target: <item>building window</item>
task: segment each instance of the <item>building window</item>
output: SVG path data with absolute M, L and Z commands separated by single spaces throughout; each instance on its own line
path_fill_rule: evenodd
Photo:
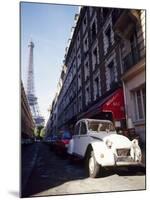
M 88 34 L 89 33 L 87 33 L 84 38 L 83 43 L 83 47 L 84 53 L 87 53 L 89 47 Z
M 86 38 L 84 40 L 84 52 L 86 53 L 88 50 L 88 37 L 86 35 Z
M 81 59 L 80 48 L 77 55 L 77 63 L 78 67 L 79 67 L 81 63 Z
M 94 81 L 94 93 L 95 95 L 94 96 L 96 100 L 99 96 L 99 78 L 97 77 Z
M 92 25 L 92 31 L 91 29 L 92 33 L 92 39 L 93 41 L 96 37 L 96 25 L 95 20 Z
M 115 82 L 115 73 L 114 62 L 112 61 L 108 66 L 109 70 L 110 82 L 110 87 L 111 85 L 111 84 Z
M 89 75 L 89 65 L 88 60 L 85 64 L 85 69 L 84 67 L 85 73 L 85 81 L 88 79 Z
M 76 115 L 77 111 L 77 109 L 76 100 L 74 103 L 74 115 Z
M 87 22 L 86 19 L 86 16 L 83 21 L 83 23 L 86 27 Z
M 87 88 L 86 91 L 86 104 L 88 104 L 89 96 L 89 88 Z
M 103 17 L 104 21 L 105 19 L 108 15 L 109 11 L 109 8 L 103 8 Z
M 135 63 L 136 64 L 139 60 L 139 53 L 137 43 L 137 36 L 135 30 L 134 31 L 134 32 L 130 39 L 131 52 L 132 56 L 133 64 Z
M 80 43 L 80 33 L 79 31 L 77 38 L 77 49 L 79 47 Z
M 93 7 L 89 7 L 90 18 L 92 15 L 93 11 Z
M 98 48 L 96 46 L 93 50 L 92 55 L 93 69 L 94 71 L 96 64 L 98 64 Z
M 140 120 L 145 119 L 145 88 L 140 88 L 142 89 L 139 89 L 135 91 L 133 91 L 134 101 L 135 109 L 135 114 L 136 112 L 135 117 L 136 120 Z
M 107 47 L 109 48 L 111 45 L 111 30 L 110 25 L 105 32 L 106 38 Z
M 81 87 L 81 76 L 79 71 L 78 80 L 78 91 Z
M 85 16 L 83 22 L 83 32 L 84 34 L 87 24 L 87 16 Z
M 88 105 L 90 101 L 90 92 L 89 85 L 86 89 L 86 105 Z
M 145 93 L 145 88 L 146 87 L 142 88 L 142 92 L 143 102 L 143 107 L 144 113 L 145 115 L 146 105 L 146 101 L 145 96 L 146 98 Z
M 77 65 L 73 64 L 73 78 L 75 76 L 76 72 L 76 66 Z

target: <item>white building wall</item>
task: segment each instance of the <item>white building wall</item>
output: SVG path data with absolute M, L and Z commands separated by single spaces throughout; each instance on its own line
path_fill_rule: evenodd
M 126 77 L 125 79 L 123 76 L 124 92 L 125 99 L 126 115 L 126 120 L 131 119 L 136 130 L 136 131 L 140 136 L 143 141 L 145 141 L 145 119 L 139 120 L 137 120 L 137 118 L 135 110 L 135 100 L 133 97 L 133 91 L 134 91 L 144 85 L 146 80 L 145 73 L 145 60 L 143 59 L 140 60 L 131 70 L 127 72 Z M 141 59 L 144 55 L 145 57 L 145 10 L 141 10 L 140 21 L 140 22 L 137 28 L 137 41 L 140 52 L 140 55 Z
M 126 114 L 127 122 L 129 118 L 131 119 L 136 130 L 136 131 L 140 136 L 143 141 L 145 141 L 145 119 L 138 121 L 136 119 L 135 107 L 135 103 L 133 98 L 132 93 L 134 90 L 139 88 L 143 85 L 145 84 L 145 70 L 143 70 L 143 71 L 139 73 L 126 82 L 124 82 L 125 86 L 124 90 L 124 94 L 126 99 L 125 101 L 126 103 L 125 108 L 126 106 Z

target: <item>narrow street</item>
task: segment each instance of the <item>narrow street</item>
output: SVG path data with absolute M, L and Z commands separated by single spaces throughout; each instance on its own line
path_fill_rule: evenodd
M 76 161 L 75 163 L 71 163 L 67 158 L 63 158 L 57 155 L 51 151 L 48 145 L 41 142 L 38 142 L 33 144 L 28 145 L 22 148 L 22 197 L 37 196 L 53 195 L 72 194 L 76 194 L 98 192 L 118 191 L 127 190 L 141 190 L 145 189 L 145 175 L 142 169 L 137 171 L 138 172 L 133 172 L 129 171 L 125 168 L 121 169 L 110 170 L 105 170 L 104 176 L 96 179 L 87 178 L 84 171 L 84 166 L 82 162 Z

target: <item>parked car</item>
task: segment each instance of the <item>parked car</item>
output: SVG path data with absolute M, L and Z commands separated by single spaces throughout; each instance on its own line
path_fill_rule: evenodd
M 43 139 L 43 142 L 47 144 L 51 144 L 50 143 L 52 139 L 53 135 L 51 135 Z
M 33 139 L 31 138 L 22 138 L 21 141 L 22 146 L 23 145 L 32 144 L 33 143 Z
M 138 144 L 138 140 L 135 139 L 131 141 L 126 137 L 122 135 L 117 134 L 112 122 L 108 120 L 83 119 L 78 121 L 75 127 L 75 134 L 70 141 L 67 152 L 72 156 L 77 156 L 85 159 L 86 171 L 89 176 L 94 178 L 99 176 L 102 172 L 103 167 L 107 167 L 112 166 L 116 167 L 123 166 L 132 166 L 132 165 L 136 166 L 141 164 L 141 159 L 142 157 L 141 150 Z
M 36 137 L 34 141 L 37 142 L 41 142 L 41 139 L 37 138 Z
M 51 151 L 52 150 L 54 150 L 56 145 L 56 140 L 57 142 L 58 136 L 56 135 L 52 135 L 50 138 L 49 143 Z
M 59 134 L 57 139 L 56 140 L 55 146 L 54 148 L 57 154 L 59 154 L 63 155 L 67 153 L 67 149 L 71 138 L 72 138 L 70 133 L 68 132 L 70 131 L 61 131 Z

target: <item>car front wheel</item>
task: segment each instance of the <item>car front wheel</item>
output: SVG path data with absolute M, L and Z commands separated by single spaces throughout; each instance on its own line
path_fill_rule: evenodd
M 94 178 L 98 177 L 100 174 L 101 167 L 97 162 L 95 158 L 94 153 L 93 151 L 92 151 L 88 153 L 86 161 L 86 171 L 88 176 Z

